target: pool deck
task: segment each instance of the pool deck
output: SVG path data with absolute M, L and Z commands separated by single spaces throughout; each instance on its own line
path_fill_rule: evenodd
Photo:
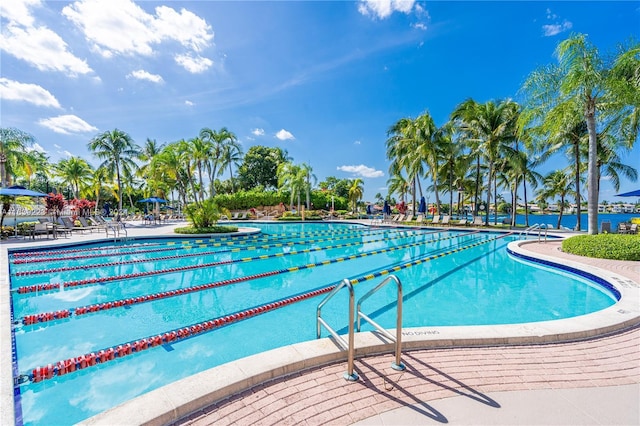
M 572 325 L 568 321 L 552 321 L 561 325 L 484 327 L 435 328 L 408 332 L 403 338 L 405 372 L 391 369 L 392 353 L 379 354 L 386 346 L 370 333 L 358 340 L 359 357 L 355 360 L 355 370 L 361 378 L 356 382 L 348 382 L 341 378 L 346 369 L 344 356 L 328 338 L 262 354 L 222 369 L 218 367 L 151 392 L 88 420 L 84 424 L 137 424 L 148 421 L 154 424 L 206 425 L 337 424 L 383 425 L 426 424 L 585 424 L 640 424 L 640 280 L 640 263 L 586 258 L 559 252 L 559 242 L 544 243 L 525 243 L 518 248 L 519 252 L 575 266 L 606 278 L 622 290 L 626 305 L 616 305 L 604 314 Z M 105 237 L 94 233 L 53 240 L 4 240 L 0 252 L 0 289 L 3 295 L 0 310 L 0 399 L 1 405 L 0 424 L 13 424 L 13 402 L 10 331 L 6 248 L 42 246 L 63 243 L 76 243 Z M 153 227 L 129 227 L 129 236 L 168 235 L 176 224 Z M 226 383 L 218 393 L 201 387 L 211 387 L 211 381 Z M 273 359 L 286 351 L 292 352 L 283 360 Z M 288 358 L 294 358 L 293 367 L 284 366 Z M 246 377 L 241 382 L 234 375 Z M 307 362 L 313 357 L 318 363 Z M 509 335 L 502 336 L 505 327 Z

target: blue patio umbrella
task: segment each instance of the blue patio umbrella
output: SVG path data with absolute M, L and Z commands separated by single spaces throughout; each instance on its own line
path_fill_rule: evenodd
M 156 206 L 154 210 L 155 213 L 159 213 L 160 208 L 159 207 L 159 203 L 167 203 L 168 201 L 158 197 L 150 197 L 145 199 L 139 200 L 139 202 L 152 203 L 156 203 Z
M 419 214 L 420 213 L 426 213 L 426 202 L 424 197 L 425 196 L 421 197 L 418 209 Z
M 46 197 L 49 195 L 40 192 L 27 189 L 22 186 L 16 185 L 6 188 L 0 188 L 0 196 L 10 196 L 14 197 L 14 205 L 15 203 L 15 198 L 20 196 L 39 197 Z M 17 210 L 18 209 L 14 208 L 14 236 L 17 236 Z
M 138 201 L 141 202 L 160 203 L 167 203 L 168 201 L 158 197 L 150 197 Z
M 640 189 L 636 190 L 621 194 L 617 194 L 616 196 L 621 197 L 640 197 Z

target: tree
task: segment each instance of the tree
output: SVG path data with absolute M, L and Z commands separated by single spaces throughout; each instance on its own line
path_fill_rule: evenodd
M 588 137 L 587 186 L 588 234 L 598 234 L 598 224 L 598 127 L 609 127 L 607 120 L 620 120 L 616 132 L 619 136 L 626 135 L 629 140 L 634 140 L 638 128 L 633 113 L 640 104 L 640 96 L 637 91 L 638 83 L 633 71 L 638 62 L 636 47 L 618 54 L 613 66 L 613 70 L 604 63 L 595 47 L 589 43 L 585 34 L 573 34 L 567 39 L 559 43 L 555 51 L 558 61 L 557 65 L 549 65 L 533 72 L 526 80 L 523 89 L 527 96 L 525 121 L 531 121 L 549 114 L 556 117 L 566 117 L 578 110 L 586 124 Z M 631 110 L 630 119 L 620 119 L 625 111 Z M 558 121 L 558 125 L 566 125 L 566 120 Z
M 273 148 L 257 145 L 249 148 L 244 157 L 244 160 L 238 171 L 240 183 L 243 189 L 248 190 L 261 186 L 266 190 L 274 190 L 278 188 L 278 184 L 277 169 L 280 164 L 289 161 L 288 152 L 277 147 Z
M 33 136 L 20 130 L 13 128 L 0 128 L 0 186 L 3 187 L 9 186 L 14 181 L 16 174 L 25 164 L 27 156 L 27 147 L 31 146 L 35 141 Z
M 82 191 L 89 187 L 91 183 L 93 172 L 93 168 L 84 160 L 78 157 L 70 157 L 70 158 L 60 160 L 54 167 L 54 174 L 61 179 L 64 184 L 71 186 L 75 198 L 79 199 Z
M 560 228 L 565 202 L 566 196 L 571 193 L 571 179 L 568 173 L 564 170 L 557 170 L 544 177 L 543 182 L 543 187 L 540 193 L 540 198 L 545 199 L 552 198 L 558 196 L 560 197 L 558 222 L 557 223 L 557 228 Z
M 224 145 L 223 152 L 220 164 L 220 171 L 227 167 L 229 168 L 230 179 L 231 185 L 231 192 L 234 193 L 235 191 L 234 179 L 232 166 L 239 167 L 243 158 L 242 149 L 240 145 L 235 139 L 234 137 L 228 140 Z
M 91 140 L 88 145 L 89 150 L 92 151 L 95 156 L 103 161 L 99 166 L 108 170 L 112 177 L 115 173 L 118 193 L 118 210 L 122 211 L 122 198 L 123 194 L 122 187 L 122 176 L 124 168 L 128 169 L 130 173 L 137 168 L 137 164 L 132 160 L 139 157 L 140 148 L 134 142 L 128 134 L 115 128 L 113 131 L 107 131 L 98 135 Z
M 358 201 L 362 199 L 364 191 L 363 186 L 363 182 L 361 178 L 355 178 L 351 183 L 349 190 L 349 199 L 353 204 L 353 209 L 354 213 L 357 213 L 357 207 Z
M 277 172 L 279 189 L 282 190 L 289 191 L 290 195 L 290 205 L 293 205 L 294 198 L 297 198 L 298 211 L 300 211 L 300 194 L 305 187 L 305 183 L 307 174 L 305 170 L 300 166 L 295 165 L 289 162 L 279 164 Z

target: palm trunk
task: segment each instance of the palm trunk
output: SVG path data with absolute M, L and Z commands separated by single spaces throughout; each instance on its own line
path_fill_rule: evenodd
M 595 105 L 591 101 L 587 107 L 586 118 L 589 138 L 588 161 L 588 235 L 594 235 L 598 233 L 598 184 L 597 161 L 597 138 L 595 116 Z
M 479 196 L 480 176 L 480 158 L 481 157 L 477 156 L 476 169 L 476 181 L 475 185 L 474 204 L 474 216 L 478 215 Z
M 580 232 L 581 226 L 581 206 L 580 183 L 580 160 L 579 143 L 579 139 L 574 146 L 574 154 L 576 167 L 575 174 L 575 178 L 576 196 L 575 196 L 577 208 L 577 220 L 575 230 Z
M 523 180 L 523 184 L 524 192 L 523 190 L 525 209 L 525 227 L 529 228 L 528 215 L 528 200 L 527 195 L 526 178 L 524 178 Z
M 557 229 L 560 229 L 563 212 L 565 203 L 565 199 L 563 195 L 561 198 L 560 212 L 559 213 L 557 225 Z
M 491 183 L 493 171 L 493 163 L 489 162 L 488 180 L 487 184 L 486 211 L 485 225 L 489 227 L 489 222 L 490 218 L 489 211 L 491 192 Z

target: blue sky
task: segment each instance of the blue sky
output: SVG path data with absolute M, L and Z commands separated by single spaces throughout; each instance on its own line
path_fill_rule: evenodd
M 106 0 L 66 1 L 13 0 L 0 2 L 1 22 L 0 127 L 16 127 L 35 136 L 38 148 L 55 161 L 70 155 L 80 156 L 97 165 L 85 147 L 95 134 L 116 128 L 128 132 L 140 146 L 148 137 L 161 143 L 196 137 L 201 128 L 227 128 L 235 133 L 245 152 L 253 144 L 285 148 L 296 163 L 310 163 L 319 182 L 329 176 L 363 179 L 367 201 L 379 192 L 385 195 L 389 164 L 385 157 L 386 130 L 402 117 L 415 117 L 428 110 L 441 126 L 458 103 L 470 97 L 480 102 L 511 97 L 518 100 L 518 89 L 531 70 L 554 61 L 553 52 L 558 42 L 575 32 L 585 33 L 603 54 L 612 53 L 618 44 L 640 36 L 640 7 L 638 2 L 537 2 L 291 1 L 156 1 Z M 623 201 L 607 181 L 602 182 L 601 199 Z M 640 168 L 640 145 L 632 152 L 623 154 L 627 164 Z M 540 168 L 542 173 L 566 166 L 563 156 Z M 637 189 L 640 184 L 624 180 L 619 192 Z

